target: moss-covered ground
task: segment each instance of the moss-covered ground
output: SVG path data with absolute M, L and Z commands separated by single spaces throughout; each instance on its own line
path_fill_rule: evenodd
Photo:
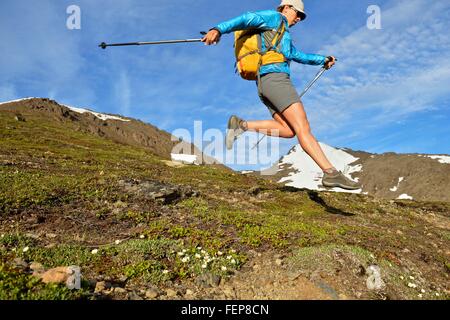
M 377 264 L 382 268 L 388 285 L 382 295 L 366 293 L 367 298 L 434 299 L 447 297 L 450 258 L 448 218 L 450 210 L 449 203 L 430 203 L 407 201 L 386 201 L 363 195 L 299 190 L 283 187 L 262 179 L 237 173 L 218 166 L 186 166 L 175 168 L 165 165 L 161 158 L 141 148 L 124 145 L 77 130 L 76 123 L 55 121 L 35 114 L 26 115 L 26 122 L 16 121 L 12 113 L 0 111 L 0 299 L 94 299 L 93 283 L 101 277 L 139 288 L 151 285 L 167 288 L 176 283 L 193 281 L 205 273 L 228 279 L 248 261 L 250 251 L 281 252 L 290 257 L 290 267 L 299 269 L 310 275 L 319 269 L 331 276 L 337 289 L 355 298 L 349 285 L 363 292 L 365 280 L 355 272 L 337 274 L 335 270 Z M 44 285 L 26 269 L 17 269 L 13 262 L 17 257 L 28 263 L 39 262 L 46 268 L 74 265 L 81 266 L 84 281 L 82 291 L 71 291 L 61 285 Z M 122 180 L 155 181 L 174 186 L 188 187 L 196 191 L 195 195 L 184 197 L 166 204 L 133 194 L 123 187 Z M 340 266 L 336 266 L 336 252 L 344 254 Z M 413 289 L 409 277 L 420 283 Z

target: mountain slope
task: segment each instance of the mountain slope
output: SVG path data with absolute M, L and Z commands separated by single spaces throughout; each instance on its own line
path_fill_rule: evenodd
M 103 114 L 80 108 L 67 106 L 57 103 L 56 101 L 45 98 L 28 98 L 15 101 L 1 103 L 0 107 L 3 112 L 9 112 L 13 114 L 18 114 L 25 120 L 29 117 L 40 119 L 51 119 L 56 122 L 61 124 L 68 123 L 74 124 L 74 130 L 81 132 L 94 134 L 100 137 L 104 137 L 120 144 L 147 148 L 150 152 L 167 159 L 171 159 L 171 153 L 176 145 L 181 144 L 179 148 L 184 153 L 197 156 L 196 163 L 200 164 L 204 163 L 215 164 L 218 162 L 205 155 L 193 145 L 188 143 L 182 142 L 168 133 L 159 129 L 153 125 L 144 123 L 138 120 L 117 116 Z
M 400 200 L 391 201 L 374 198 L 370 195 L 322 192 L 284 187 L 260 178 L 236 173 L 221 166 L 168 166 L 166 154 L 153 152 L 147 147 L 125 144 L 85 129 L 85 125 L 69 119 L 80 115 L 67 111 L 68 117 L 50 112 L 30 112 L 20 100 L 13 111 L 0 104 L 0 299 L 196 299 L 445 299 L 449 297 L 450 246 L 449 203 Z M 83 279 L 81 291 L 67 291 L 63 285 L 51 286 L 38 281 L 40 268 L 48 269 L 72 265 L 80 266 Z M 375 289 L 370 286 L 374 266 L 379 266 L 383 285 Z M 108 127 L 115 127 L 114 120 L 108 120 Z
M 388 199 L 413 199 L 429 201 L 450 201 L 450 156 L 444 155 L 398 154 L 393 153 L 375 154 L 347 149 L 337 149 L 321 143 L 322 149 L 333 164 L 346 175 L 362 183 L 362 189 L 352 192 L 367 194 Z M 313 190 L 328 190 L 321 185 L 322 173 L 320 169 L 306 153 L 297 144 L 271 168 L 261 174 L 284 185 L 300 188 L 307 188 Z M 333 191 L 344 192 L 344 191 L 334 187 Z

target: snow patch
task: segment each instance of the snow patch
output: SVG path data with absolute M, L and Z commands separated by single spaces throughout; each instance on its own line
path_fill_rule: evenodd
M 98 118 L 104 121 L 109 120 L 116 120 L 120 121 L 129 122 L 130 120 L 115 116 L 108 115 L 91 111 L 91 110 L 81 108 L 73 107 L 65 105 L 61 105 L 65 107 L 66 107 L 75 112 L 83 114 L 84 113 L 90 113 L 92 114 Z
M 286 185 L 298 188 L 306 188 L 312 190 L 330 190 L 338 192 L 362 193 L 362 189 L 350 191 L 337 188 L 327 189 L 322 186 L 322 182 L 323 172 L 306 152 L 302 149 L 300 145 L 296 145 L 292 150 L 292 151 L 282 158 L 279 164 L 279 168 L 283 165 L 289 165 L 293 172 L 279 180 L 279 183 L 286 182 Z M 355 172 L 359 172 L 363 169 L 361 165 L 350 165 L 359 159 L 342 150 L 334 148 L 325 144 L 319 143 L 327 157 L 333 165 L 351 179 L 350 174 Z
M 398 184 L 395 186 L 391 188 L 390 187 L 390 191 L 395 192 L 398 190 L 400 184 L 404 179 L 404 177 L 400 177 L 398 181 Z
M 189 164 L 196 164 L 197 159 L 197 155 L 178 154 L 171 154 L 171 157 L 172 161 L 176 161 Z
M 239 173 L 243 174 L 247 174 L 255 172 L 253 171 L 242 171 Z
M 428 157 L 432 159 L 437 160 L 441 163 L 444 164 L 450 164 L 450 156 L 436 155 L 426 155 L 426 157 Z
M 26 101 L 33 99 L 37 99 L 39 98 L 27 97 L 29 98 L 25 98 L 14 100 L 2 102 L 1 101 L 0 105 L 2 105 L 15 102 Z
M 97 117 L 98 118 L 104 121 L 109 120 L 115 120 L 127 122 L 131 121 L 132 120 L 125 119 L 120 117 L 108 115 L 91 111 L 91 110 L 80 108 L 68 106 L 69 105 L 59 104 L 62 106 L 66 107 L 75 112 L 83 114 L 84 113 L 90 113 Z M 0 105 L 3 105 L 9 103 L 24 101 L 26 101 L 34 99 L 41 99 L 43 98 L 31 97 L 27 97 L 29 98 L 25 98 L 14 100 L 3 102 L 0 103 Z
M 401 194 L 397 199 L 412 200 L 413 200 L 413 197 L 410 196 L 406 194 Z

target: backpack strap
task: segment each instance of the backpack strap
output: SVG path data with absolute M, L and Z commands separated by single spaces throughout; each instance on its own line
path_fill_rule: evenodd
M 285 24 L 283 18 L 281 18 L 281 22 L 271 43 L 271 47 L 266 50 L 266 52 L 269 51 L 277 51 L 277 48 L 281 42 L 286 30 Z M 266 46 L 267 48 L 267 43 Z
M 264 52 L 263 53 L 261 49 L 261 54 L 263 55 L 270 51 L 273 51 L 278 52 L 277 48 L 281 42 L 286 30 L 286 27 L 283 19 L 281 16 L 281 22 L 271 43 L 271 47 L 269 48 Z M 257 80 L 258 86 L 259 91 L 260 89 L 260 83 L 261 77 L 260 72 L 260 68 L 262 65 L 262 60 L 261 58 L 258 67 Z M 262 39 L 263 37 L 264 32 L 260 35 Z M 267 48 L 267 43 L 266 46 Z

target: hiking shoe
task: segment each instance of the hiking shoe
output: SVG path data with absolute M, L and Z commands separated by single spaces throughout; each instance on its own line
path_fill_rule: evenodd
M 330 174 L 328 173 L 324 173 L 322 180 L 322 182 L 323 186 L 328 187 L 341 187 L 339 188 L 350 190 L 354 190 L 361 189 L 361 185 L 357 182 L 351 180 L 345 176 L 342 172 L 338 171 L 335 172 Z
M 231 150 L 233 146 L 234 142 L 241 134 L 245 132 L 245 131 L 242 127 L 243 120 L 238 117 L 234 115 L 229 118 L 228 125 L 228 127 L 226 137 L 226 146 L 228 150 Z

